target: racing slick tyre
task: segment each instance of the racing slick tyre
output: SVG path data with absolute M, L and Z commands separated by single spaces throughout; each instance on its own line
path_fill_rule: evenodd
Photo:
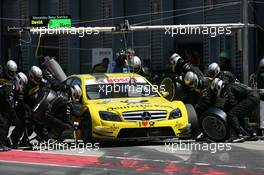
M 230 130 L 229 126 L 227 122 L 227 116 L 225 112 L 219 108 L 211 107 L 206 112 L 202 114 L 200 121 L 200 127 L 205 136 L 209 138 L 211 140 L 217 142 L 222 142 L 226 140 L 228 138 L 230 134 Z
M 176 85 L 174 80 L 173 77 L 169 76 L 165 76 L 164 79 L 163 77 L 160 83 L 160 87 L 162 87 L 163 86 L 166 92 L 167 92 L 170 94 L 166 97 L 165 97 L 167 100 L 172 101 L 176 99 Z
M 91 143 L 93 142 L 92 131 L 92 124 L 91 117 L 87 111 L 82 115 L 81 128 L 81 137 L 84 143 L 84 144 Z
M 186 106 L 186 108 L 188 116 L 189 122 L 191 125 L 191 134 L 190 132 L 191 138 L 196 138 L 196 137 L 199 133 L 199 124 L 197 115 L 195 110 L 193 106 L 194 105 L 188 104 L 184 105 Z

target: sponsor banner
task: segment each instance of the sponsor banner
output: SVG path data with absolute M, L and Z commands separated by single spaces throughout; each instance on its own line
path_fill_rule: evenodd
M 92 66 L 93 66 L 102 62 L 103 58 L 108 58 L 111 63 L 113 59 L 113 52 L 112 48 L 93 48 L 92 51 Z
M 144 108 L 142 109 L 149 108 L 156 108 L 154 109 L 158 108 L 162 108 L 173 109 L 176 107 L 166 105 L 162 105 L 154 104 L 156 105 L 148 104 L 136 104 L 134 105 L 121 106 L 117 107 L 111 107 L 107 108 L 107 111 L 121 110 L 125 109 L 138 108 Z
M 123 83 L 130 83 L 128 82 L 135 83 L 147 83 L 145 79 L 142 77 L 118 77 L 116 78 L 107 78 L 99 79 L 91 80 L 87 80 L 85 81 L 85 85 L 91 85 L 102 84 L 106 84 Z

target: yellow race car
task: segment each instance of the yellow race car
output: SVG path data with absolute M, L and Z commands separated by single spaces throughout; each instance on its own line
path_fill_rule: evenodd
M 93 74 L 71 75 L 66 82 L 69 85 L 73 85 L 78 84 L 82 90 L 82 98 L 80 102 L 81 109 L 79 122 L 80 122 L 81 137 L 85 142 L 89 142 L 93 140 L 134 139 L 161 139 L 178 137 L 179 138 L 191 137 L 192 132 L 196 132 L 197 126 L 197 119 L 195 111 L 191 105 L 186 105 L 179 101 L 170 102 L 163 97 L 168 93 L 158 91 L 157 87 L 154 86 L 143 77 L 137 74 L 121 73 L 113 73 L 111 74 Z M 158 88 L 162 90 L 162 86 Z

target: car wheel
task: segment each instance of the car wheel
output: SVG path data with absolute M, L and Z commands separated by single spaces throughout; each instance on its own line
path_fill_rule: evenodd
M 186 108 L 188 116 L 189 122 L 191 125 L 191 133 L 190 133 L 192 138 L 196 138 L 196 137 L 199 133 L 199 124 L 197 115 L 195 110 L 193 106 L 194 105 L 188 104 L 184 105 L 186 106 Z
M 210 139 L 216 142 L 220 142 L 224 141 L 229 137 L 230 133 L 230 129 L 227 123 L 226 116 L 225 112 L 217 108 L 211 108 L 202 115 L 200 122 L 201 128 L 204 134 Z
M 91 143 L 93 142 L 92 131 L 92 123 L 90 115 L 89 116 L 88 112 L 85 112 L 82 116 L 81 129 L 81 133 L 82 139 L 85 144 L 87 143 Z
M 176 90 L 175 84 L 172 78 L 170 77 L 165 77 L 161 80 L 160 87 L 162 87 L 163 86 L 166 92 L 167 92 L 170 94 L 166 97 L 165 97 L 167 100 L 172 101 L 175 99 L 175 93 L 176 95 L 175 90 L 176 92 L 175 88 Z

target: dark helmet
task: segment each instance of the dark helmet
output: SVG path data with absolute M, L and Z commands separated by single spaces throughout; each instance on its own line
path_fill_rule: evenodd
M 183 58 L 181 57 L 176 53 L 174 53 L 169 59 L 169 65 L 170 65 L 173 72 L 177 71 L 176 70 L 176 68 L 180 61 L 183 61 Z
M 218 78 L 215 78 L 211 83 L 210 87 L 212 92 L 214 92 L 214 93 L 218 95 L 216 96 L 220 96 L 221 92 L 224 87 L 224 81 Z
M 197 89 L 199 84 L 199 79 L 197 75 L 193 72 L 190 71 L 186 73 L 184 77 L 184 82 L 186 86 L 187 84 L 187 86 L 192 88 Z
M 71 86 L 70 90 L 71 88 L 71 95 L 72 99 L 74 102 L 79 101 L 80 97 L 81 99 L 82 91 L 79 85 L 76 84 L 76 85 Z
M 28 83 L 28 79 L 26 75 L 24 73 L 20 72 L 14 77 L 14 82 L 16 90 L 18 91 L 22 91 L 27 83 Z
M 39 67 L 35 66 L 32 66 L 30 70 L 29 71 L 28 75 L 29 75 L 30 80 L 36 84 L 40 84 L 42 81 L 43 76 L 42 71 Z
M 219 74 L 221 70 L 220 71 L 220 66 L 216 63 L 212 63 L 208 66 L 207 71 L 207 73 L 210 78 L 214 78 Z
M 264 77 L 264 56 L 260 61 L 258 67 L 258 71 L 260 76 L 263 77 Z

